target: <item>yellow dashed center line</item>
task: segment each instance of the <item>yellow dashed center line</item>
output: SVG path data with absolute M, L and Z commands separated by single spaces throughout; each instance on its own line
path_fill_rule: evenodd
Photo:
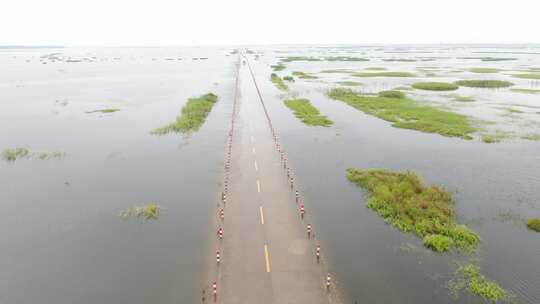
M 266 265 L 266 272 L 269 273 L 270 271 L 270 264 L 269 259 L 268 248 L 266 244 L 264 246 L 265 259 Z
M 260 216 L 261 224 L 264 225 L 264 215 L 263 208 L 264 207 L 260 206 Z
M 259 194 L 261 191 L 260 181 L 258 180 L 256 181 L 257 185 L 257 190 Z

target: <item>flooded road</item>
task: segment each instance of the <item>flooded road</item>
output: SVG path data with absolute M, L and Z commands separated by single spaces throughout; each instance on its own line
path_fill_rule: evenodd
M 233 48 L 109 48 L 87 49 L 68 48 L 62 49 L 0 50 L 0 149 L 23 147 L 38 151 L 60 150 L 66 153 L 62 159 L 21 159 L 14 162 L 0 161 L 0 199 L 4 221 L 0 222 L 3 249 L 0 253 L 0 303 L 193 303 L 199 301 L 205 260 L 211 246 L 208 237 L 222 174 L 224 146 L 232 107 L 236 55 L 229 54 Z M 375 92 L 421 81 L 454 81 L 460 79 L 500 79 L 515 82 L 515 88 L 540 89 L 540 82 L 511 76 L 540 66 L 540 49 L 532 47 L 391 47 L 377 46 L 355 47 L 252 47 L 257 54 L 248 54 L 269 111 L 295 173 L 331 270 L 352 303 L 478 303 L 482 299 L 464 292 L 456 299 L 446 287 L 460 261 L 477 260 L 484 274 L 514 294 L 518 303 L 540 304 L 540 236 L 524 227 L 524 219 L 540 216 L 540 141 L 519 139 L 525 134 L 540 133 L 540 94 L 527 94 L 504 89 L 461 88 L 455 93 L 476 98 L 474 103 L 455 103 L 443 93 L 414 90 L 407 91 L 415 100 L 441 106 L 493 124 L 481 123 L 484 131 L 517 132 L 499 143 L 486 144 L 477 137 L 470 141 L 392 127 L 389 123 L 328 98 L 325 92 L 339 81 L 358 81 L 365 84 L 357 90 Z M 351 167 L 411 170 L 420 174 L 427 184 L 439 184 L 455 194 L 456 222 L 468 224 L 483 240 L 477 252 L 471 256 L 455 253 L 437 254 L 424 248 L 420 238 L 397 231 L 366 207 L 366 193 L 346 180 L 345 169 Z M 188 98 L 213 91 L 220 98 L 201 129 L 187 138 L 180 135 L 152 136 L 149 131 L 173 121 Z M 319 79 L 305 80 L 296 78 L 289 93 L 279 92 L 269 80 L 272 68 L 283 56 L 347 55 L 369 58 L 361 62 L 288 62 L 279 76 L 290 75 L 293 70 L 315 74 Z M 306 127 L 283 104 L 282 97 L 294 95 L 305 98 L 336 123 L 330 128 Z M 384 67 L 391 71 L 407 71 L 419 74 L 413 78 L 362 78 L 343 73 L 319 73 L 327 69 L 350 69 L 358 72 L 370 67 Z M 151 202 L 158 203 L 165 209 L 157 220 L 120 219 L 119 212 Z M 467 70 L 474 67 L 493 67 L 504 71 L 493 74 L 476 74 Z M 512 57 L 518 59 L 493 62 L 463 57 Z M 115 107 L 121 111 L 107 114 L 86 112 Z M 406 57 L 417 61 L 383 61 Z M 431 76 L 417 68 L 431 67 Z M 509 108 L 519 109 L 523 113 L 509 112 Z M 437 57 L 424 62 L 419 57 Z

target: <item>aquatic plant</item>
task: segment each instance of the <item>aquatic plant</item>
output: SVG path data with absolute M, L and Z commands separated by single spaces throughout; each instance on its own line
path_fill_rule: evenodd
M 527 221 L 527 226 L 528 228 L 537 232 L 540 232 L 540 218 L 532 218 Z
M 402 92 L 394 90 L 389 90 L 385 91 L 382 91 L 378 93 L 378 96 L 381 97 L 390 98 L 394 98 L 401 99 L 406 97 L 406 94 Z
M 437 133 L 444 136 L 453 137 L 459 137 L 465 139 L 472 139 L 471 134 L 477 130 L 468 117 L 460 114 L 437 108 L 433 106 L 420 104 L 413 100 L 406 98 L 392 98 L 359 94 L 349 89 L 341 88 L 335 88 L 328 91 L 328 97 L 344 102 L 353 107 L 366 113 L 391 122 L 393 127 L 417 130 L 428 133 Z
M 292 82 L 294 82 L 294 78 L 291 76 L 284 76 L 283 79 L 284 80 Z
M 345 86 L 362 86 L 363 84 L 364 83 L 353 81 L 340 81 L 335 83 Z
M 275 65 L 273 65 L 271 66 L 274 72 L 275 71 L 280 71 L 286 69 L 286 66 L 280 63 L 279 63 Z
M 535 141 L 540 141 L 540 134 L 526 134 L 525 136 L 524 134 L 521 138 L 526 140 Z
M 306 79 L 317 79 L 318 77 L 308 74 L 304 72 L 299 71 L 295 71 L 291 73 L 293 74 L 292 75 L 299 77 L 297 78 Z
M 503 288 L 496 282 L 488 280 L 485 276 L 480 273 L 480 267 L 473 264 L 466 265 L 463 265 L 458 268 L 456 272 L 457 277 L 450 282 L 449 286 L 452 291 L 456 293 L 463 289 L 466 289 L 472 293 L 479 296 L 488 301 L 495 303 L 501 301 L 509 301 L 511 298 L 509 292 Z
M 214 105 L 218 100 L 218 96 L 212 93 L 208 93 L 198 97 L 190 98 L 186 104 L 181 108 L 181 116 L 176 117 L 176 121 L 165 126 L 152 130 L 150 134 L 157 135 L 163 135 L 171 133 L 184 133 L 197 131 L 204 123 L 207 117 Z
M 509 87 L 514 85 L 514 83 L 506 81 L 498 80 L 460 80 L 460 81 L 453 82 L 459 86 L 471 87 L 480 88 L 500 88 Z
M 511 88 L 510 90 L 513 92 L 521 93 L 534 94 L 540 93 L 540 89 L 536 89 L 518 88 Z
M 319 58 L 303 56 L 291 56 L 281 59 L 281 61 L 285 62 L 302 61 L 321 61 L 321 59 Z
M 470 68 L 469 71 L 475 73 L 497 73 L 501 71 L 500 69 L 496 68 L 495 68 L 477 67 L 475 68 Z
M 527 79 L 540 80 L 540 73 L 525 73 L 521 74 L 516 74 L 512 76 L 518 78 Z
M 277 74 L 273 73 L 271 75 L 271 82 L 274 83 L 277 88 L 283 91 L 287 91 L 288 90 L 288 86 L 284 83 L 282 78 L 280 78 Z
M 112 108 L 105 108 L 107 109 L 102 109 L 90 111 L 85 112 L 87 113 L 111 113 L 115 112 L 120 111 L 120 109 Z
M 14 149 L 6 149 L 2 151 L 2 156 L 4 160 L 9 161 L 14 161 L 20 158 L 27 157 L 29 154 L 29 150 L 25 148 L 18 147 Z
M 415 77 L 416 75 L 412 73 L 408 72 L 395 72 L 389 71 L 385 72 L 384 71 L 380 72 L 361 72 L 352 74 L 352 76 L 359 77 Z
M 441 82 L 419 82 L 412 84 L 412 87 L 418 89 L 424 90 L 441 91 L 450 91 L 457 90 L 459 87 L 456 85 L 451 83 Z
M 366 205 L 386 220 L 385 221 L 403 232 L 411 232 L 424 239 L 424 246 L 438 252 L 443 252 L 453 248 L 464 250 L 470 250 L 476 248 L 480 242 L 480 237 L 474 232 L 464 225 L 455 225 L 454 220 L 454 212 L 451 194 L 439 186 L 425 186 L 418 175 L 410 171 L 398 172 L 380 169 L 374 169 L 364 170 L 356 168 L 348 168 L 347 173 L 348 180 L 365 189 L 370 194 Z
M 431 235 L 426 235 L 423 239 L 423 243 L 425 247 L 429 248 L 437 252 L 445 252 L 449 250 L 452 244 L 452 239 L 446 236 L 442 235 L 434 234 L 435 235 L 429 234 Z
M 125 219 L 125 218 L 134 217 L 142 217 L 145 219 L 157 219 L 159 215 L 161 210 L 161 206 L 156 203 L 151 202 L 153 203 L 149 203 L 144 206 L 140 207 L 133 207 L 121 212 L 119 216 Z
M 514 135 L 511 133 L 498 130 L 496 132 L 484 134 L 481 136 L 481 140 L 485 143 L 496 143 L 500 142 L 505 139 L 511 138 Z
M 320 115 L 320 111 L 315 107 L 311 103 L 308 99 L 290 99 L 284 101 L 285 105 L 292 110 L 295 116 L 301 120 L 304 124 L 312 126 L 329 126 L 333 124 L 333 121 L 329 120 L 326 116 Z
M 46 160 L 56 158 L 62 158 L 65 156 L 65 152 L 59 151 L 53 151 L 51 152 L 40 152 L 36 154 L 38 158 L 42 160 Z

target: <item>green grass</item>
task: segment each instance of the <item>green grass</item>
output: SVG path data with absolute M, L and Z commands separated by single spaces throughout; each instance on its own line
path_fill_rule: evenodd
M 287 91 L 288 90 L 288 86 L 284 83 L 282 78 L 280 78 L 277 74 L 273 73 L 271 75 L 271 82 L 274 83 L 277 88 L 283 91 Z
M 498 143 L 505 139 L 512 138 L 513 134 L 508 132 L 498 131 L 493 132 L 495 133 L 484 134 L 481 136 L 481 140 L 485 143 Z
M 290 56 L 282 59 L 281 60 L 281 61 L 286 62 L 303 61 L 321 61 L 321 59 L 319 58 L 303 56 Z
M 476 67 L 478 68 L 470 68 L 469 71 L 475 73 L 497 73 L 501 71 L 500 69 L 496 68 Z
M 499 80 L 461 80 L 459 81 L 454 82 L 454 83 L 459 86 L 471 87 L 478 88 L 503 88 L 512 86 L 515 85 L 511 82 Z
M 206 94 L 198 97 L 190 98 L 186 104 L 181 108 L 181 116 L 176 117 L 176 121 L 165 126 L 152 130 L 150 134 L 157 135 L 164 135 L 170 133 L 184 133 L 197 131 L 204 123 L 213 106 L 218 100 L 218 96 L 212 93 Z
M 532 133 L 533 134 L 527 134 L 520 137 L 523 139 L 533 141 L 540 141 L 540 134 L 536 134 Z
M 363 84 L 364 83 L 353 81 L 340 81 L 335 83 L 345 86 L 362 86 Z
M 510 293 L 495 282 L 488 279 L 480 273 L 480 267 L 473 264 L 460 266 L 456 272 L 459 277 L 451 282 L 450 287 L 455 293 L 463 289 L 467 289 L 470 292 L 481 297 L 489 302 L 494 303 L 501 301 L 505 302 L 510 300 Z
M 402 99 L 406 97 L 406 94 L 402 92 L 394 90 L 389 90 L 385 91 L 382 91 L 378 93 L 379 98 L 380 97 L 387 98 L 391 98 Z
M 384 67 L 368 67 L 366 68 L 365 69 L 365 70 L 372 71 L 384 71 L 388 69 Z
M 540 73 L 525 73 L 521 74 L 516 74 L 512 76 L 514 77 L 523 79 L 527 79 L 540 80 Z
M 113 113 L 119 111 L 120 111 L 120 109 L 112 108 L 108 108 L 106 109 L 102 109 L 90 111 L 85 112 L 87 113 Z
M 535 94 L 540 93 L 540 89 L 535 89 L 517 88 L 512 88 L 511 91 L 513 92 L 522 93 L 531 94 Z
M 286 67 L 286 66 L 280 63 L 279 63 L 275 65 L 273 65 L 271 66 L 274 72 L 275 71 L 281 71 L 287 68 Z
M 285 105 L 292 110 L 295 116 L 299 119 L 305 124 L 311 126 L 329 126 L 334 123 L 325 116 L 321 115 L 318 109 L 312 105 L 308 99 L 290 99 L 284 101 Z
M 25 148 L 18 147 L 14 149 L 6 149 L 2 151 L 2 158 L 7 161 L 14 161 L 20 158 L 28 157 L 30 152 L 29 150 Z
M 352 76 L 361 77 L 415 77 L 416 75 L 412 73 L 408 72 L 394 72 L 390 71 L 384 72 L 385 71 L 381 72 L 364 72 L 356 73 L 352 74 Z
M 308 74 L 304 72 L 299 71 L 296 71 L 292 72 L 292 75 L 296 76 L 301 79 L 317 79 L 318 77 Z
M 294 82 L 294 77 L 290 76 L 285 76 L 284 75 L 283 80 L 291 82 Z
M 465 139 L 472 139 L 471 135 L 476 129 L 468 117 L 463 115 L 451 112 L 431 106 L 420 104 L 413 100 L 406 98 L 391 98 L 376 96 L 362 95 L 349 89 L 339 88 L 335 88 L 328 91 L 328 96 L 334 99 L 342 101 L 353 107 L 366 113 L 391 122 L 394 127 L 417 130 L 428 133 L 437 133 L 444 136 L 453 137 L 459 137 Z
M 537 232 L 540 232 L 540 218 L 532 218 L 527 221 L 527 226 L 528 228 Z
M 480 242 L 479 236 L 465 225 L 457 225 L 454 221 L 454 211 L 451 193 L 438 186 L 426 186 L 418 175 L 410 171 L 400 172 L 378 169 L 364 170 L 350 167 L 347 171 L 347 179 L 364 189 L 370 194 L 366 205 L 373 210 L 387 222 L 403 232 L 410 232 L 424 239 L 424 246 L 438 252 L 444 252 L 452 248 L 463 250 L 471 250 L 477 247 Z
M 459 87 L 456 85 L 451 83 L 441 82 L 417 82 L 412 85 L 413 88 L 418 89 L 424 90 L 439 91 L 450 91 L 457 90 Z
M 136 217 L 141 217 L 148 220 L 149 219 L 156 219 L 158 218 L 161 211 L 161 206 L 155 203 L 149 203 L 144 206 L 140 207 L 133 207 L 121 212 L 119 216 L 123 218 Z

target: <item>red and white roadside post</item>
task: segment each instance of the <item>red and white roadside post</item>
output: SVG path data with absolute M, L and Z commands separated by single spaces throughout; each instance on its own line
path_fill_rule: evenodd
M 224 219 L 224 210 L 222 207 L 220 210 L 220 217 L 223 222 Z
M 305 209 L 303 203 L 300 207 L 300 211 L 301 219 L 304 219 Z
M 218 249 L 216 252 L 216 262 L 219 266 L 221 260 L 220 259 L 221 255 L 220 257 L 220 252 Z
M 215 280 L 212 285 L 213 290 L 213 294 L 214 302 L 218 301 L 217 300 L 217 283 Z
M 316 251 L 316 256 L 317 262 L 319 265 L 320 259 L 320 244 L 317 244 Z
M 307 227 L 307 231 L 308 239 L 311 239 L 311 235 L 312 229 L 311 224 L 308 224 Z
M 326 279 L 326 287 L 328 291 L 330 290 L 331 280 L 332 280 L 331 275 L 332 274 L 328 273 Z
M 291 175 L 290 180 L 290 184 L 292 190 L 294 187 L 294 179 Z
M 220 227 L 218 230 L 218 233 L 217 233 L 220 240 L 224 239 L 223 238 L 223 228 Z
M 299 201 L 299 192 L 297 189 L 295 192 L 296 203 L 300 202 Z

